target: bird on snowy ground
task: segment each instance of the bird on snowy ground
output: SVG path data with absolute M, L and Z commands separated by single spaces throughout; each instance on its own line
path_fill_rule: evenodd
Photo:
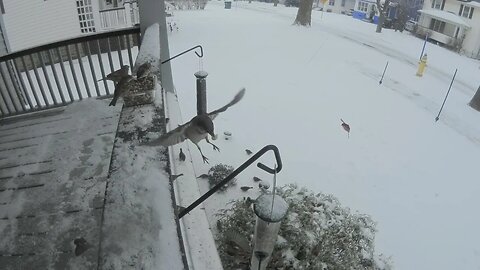
M 129 68 L 131 68 L 127 65 L 125 65 L 121 67 L 121 69 L 114 71 L 106 76 L 105 78 L 99 80 L 97 81 L 108 80 L 115 82 L 113 83 L 118 83 L 124 77 L 129 75 Z
M 179 159 L 179 160 L 183 162 L 184 161 L 186 160 L 186 157 L 182 150 L 182 148 L 180 148 Z
M 240 101 L 243 97 L 245 93 L 245 88 L 242 88 L 235 96 L 233 100 L 224 106 L 209 113 L 195 116 L 188 122 L 182 125 L 181 125 L 167 133 L 152 141 L 144 144 L 145 145 L 154 146 L 158 145 L 167 146 L 175 145 L 188 139 L 196 145 L 203 159 L 204 163 L 208 163 L 208 158 L 203 153 L 198 143 L 204 139 L 210 144 L 212 145 L 214 150 L 220 151 L 220 149 L 208 139 L 208 135 L 215 137 L 213 120 L 217 117 L 219 113 L 223 112 Z
M 122 77 L 115 87 L 114 94 L 113 98 L 109 105 L 110 106 L 115 106 L 117 101 L 119 97 L 123 97 L 128 91 L 128 82 L 130 82 L 133 78 L 133 76 L 127 74 L 127 75 Z
M 344 130 L 348 133 L 348 137 L 349 137 L 350 127 L 347 123 L 345 123 L 343 119 L 341 119 L 342 123 L 341 125 Z

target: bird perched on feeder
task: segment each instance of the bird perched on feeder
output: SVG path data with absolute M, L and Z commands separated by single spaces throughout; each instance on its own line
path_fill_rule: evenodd
M 97 81 L 108 80 L 115 82 L 113 83 L 118 83 L 124 77 L 129 75 L 129 71 L 130 67 L 127 65 L 125 65 L 121 67 L 121 69 L 114 71 L 106 76 L 105 78 L 99 80 Z
M 179 159 L 179 160 L 183 162 L 184 161 L 186 160 L 186 157 L 182 150 L 182 148 L 180 148 Z
M 114 94 L 113 98 L 109 105 L 110 106 L 115 106 L 117 101 L 119 97 L 123 97 L 128 90 L 128 84 L 133 78 L 133 76 L 127 74 L 127 75 L 122 77 L 115 87 Z
M 341 119 L 342 123 L 341 125 L 343 129 L 347 132 L 349 138 L 350 126 L 346 123 L 345 123 L 343 119 Z
M 136 74 L 137 79 L 143 78 L 148 76 L 150 75 L 152 66 L 150 62 L 146 62 L 138 67 Z
M 203 159 L 204 163 L 208 163 L 208 159 L 203 153 L 198 143 L 204 139 L 210 144 L 212 145 L 214 150 L 220 151 L 221 150 L 208 139 L 208 135 L 215 137 L 213 120 L 217 117 L 219 113 L 223 112 L 240 101 L 243 97 L 245 93 L 245 88 L 242 88 L 235 96 L 233 100 L 224 106 L 209 113 L 195 116 L 188 122 L 182 125 L 181 125 L 167 133 L 152 141 L 144 144 L 145 145 L 154 146 L 158 145 L 167 146 L 175 145 L 188 139 L 196 145 Z

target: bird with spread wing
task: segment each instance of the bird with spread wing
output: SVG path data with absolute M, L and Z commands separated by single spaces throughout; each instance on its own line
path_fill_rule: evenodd
M 166 146 L 174 145 L 182 142 L 188 139 L 196 145 L 202 156 L 204 162 L 208 164 L 208 158 L 203 153 L 198 143 L 204 139 L 210 144 L 212 145 L 214 150 L 221 151 L 218 147 L 209 140 L 208 135 L 215 137 L 213 120 L 218 116 L 218 114 L 223 112 L 240 101 L 243 97 L 245 93 L 245 88 L 242 88 L 235 96 L 233 100 L 224 106 L 209 113 L 195 116 L 188 122 L 155 139 L 150 142 L 144 144 L 144 145 L 155 146 L 159 145 Z

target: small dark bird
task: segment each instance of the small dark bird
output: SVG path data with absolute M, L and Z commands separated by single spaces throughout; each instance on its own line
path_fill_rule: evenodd
M 341 119 L 342 123 L 341 125 L 343 129 L 347 132 L 349 138 L 350 126 L 348 124 L 343 121 L 343 119 Z
M 255 182 L 258 182 L 263 181 L 259 178 L 254 176 L 253 179 Z
M 242 186 L 240 189 L 243 191 L 247 191 L 253 188 L 254 187 L 246 186 Z
M 270 184 L 268 182 L 262 181 L 260 182 L 259 183 L 259 188 L 266 190 L 270 188 Z
M 76 256 L 78 256 L 80 255 L 90 248 L 92 246 L 82 237 L 74 240 L 74 245 L 76 246 L 74 251 Z
M 183 162 L 184 161 L 186 160 L 186 157 L 182 150 L 182 148 L 180 148 L 179 159 L 179 160 Z
M 179 177 L 183 176 L 183 174 L 180 174 L 176 175 L 170 175 L 170 180 L 173 181 L 174 181 Z
M 136 74 L 137 79 L 143 78 L 148 76 L 150 75 L 152 66 L 150 62 L 147 62 L 138 67 Z
M 97 81 L 107 80 L 114 81 L 112 82 L 118 83 L 124 77 L 129 75 L 129 71 L 130 67 L 127 65 L 125 65 L 121 67 L 121 69 L 114 71 L 106 76 L 105 78 L 99 80 Z
M 209 178 L 209 175 L 205 174 L 203 174 L 197 177 L 198 178 Z
M 115 87 L 114 94 L 113 98 L 109 105 L 110 106 L 115 106 L 117 101 L 119 97 L 123 97 L 128 91 L 128 83 L 134 78 L 130 75 L 125 75 L 127 76 L 122 77 Z
M 246 155 L 251 155 L 253 152 L 251 150 L 247 149 L 244 151 L 248 154 Z
M 210 144 L 212 145 L 214 150 L 220 151 L 220 149 L 208 139 L 208 135 L 215 137 L 213 120 L 217 117 L 219 113 L 223 112 L 240 101 L 243 97 L 245 93 L 245 88 L 242 88 L 235 96 L 233 100 L 221 108 L 206 114 L 196 116 L 186 123 L 150 142 L 144 144 L 147 145 L 154 146 L 158 145 L 167 146 L 174 145 L 184 141 L 184 140 L 188 139 L 196 145 L 202 156 L 204 163 L 208 163 L 208 159 L 203 153 L 198 143 L 204 139 Z

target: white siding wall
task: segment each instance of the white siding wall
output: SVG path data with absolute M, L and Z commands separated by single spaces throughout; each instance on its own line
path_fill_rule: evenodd
M 3 17 L 8 38 L 12 51 L 16 51 L 49 43 L 81 35 L 77 10 L 76 9 L 76 1 L 72 0 L 4 0 L 5 12 Z
M 465 52 L 468 56 L 472 56 L 476 57 L 477 55 L 480 51 L 480 8 L 476 7 L 474 10 L 474 15 L 473 13 L 472 19 L 468 19 L 468 23 L 473 27 L 468 31 L 463 44 L 463 48 Z
M 463 20 L 472 27 L 467 31 L 463 44 L 462 48 L 465 54 L 469 56 L 475 56 L 479 53 L 480 47 L 480 7 L 474 7 L 474 13 L 472 19 L 462 17 Z M 465 3 L 455 0 L 446 0 L 444 8 L 444 11 L 451 12 L 458 15 L 460 10 L 460 5 Z M 424 5 L 424 9 L 431 9 L 431 4 L 433 0 L 425 0 Z M 423 23 L 422 26 L 429 27 L 429 19 L 427 23 Z

